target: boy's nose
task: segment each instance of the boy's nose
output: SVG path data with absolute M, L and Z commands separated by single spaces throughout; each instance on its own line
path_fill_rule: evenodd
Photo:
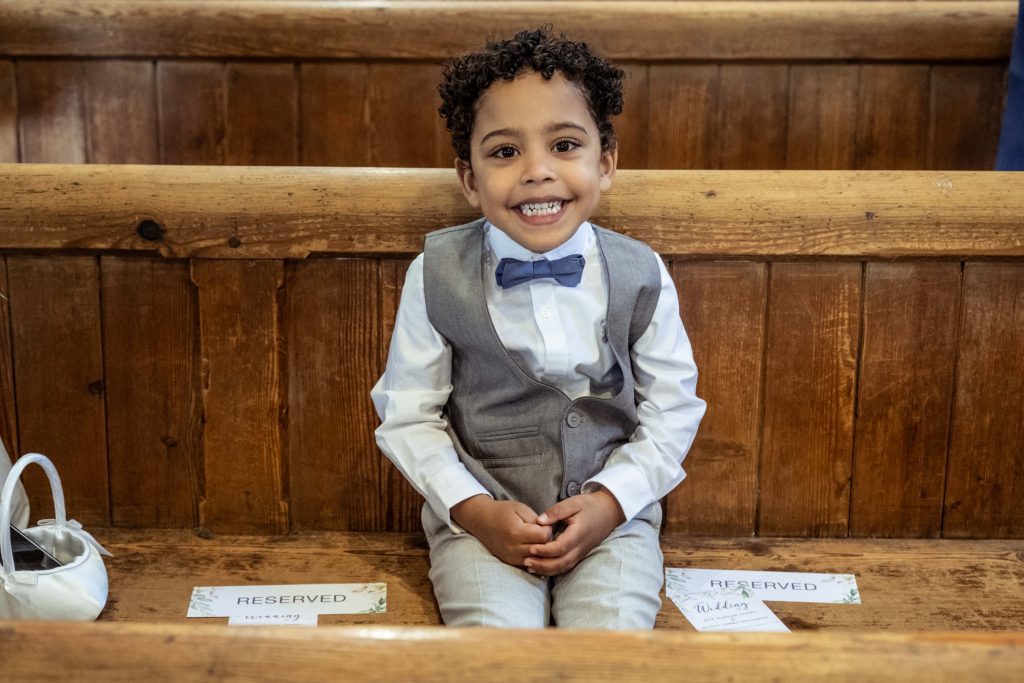
M 530 155 L 524 157 L 524 166 L 521 180 L 523 184 L 534 183 L 540 183 L 556 179 L 553 166 L 545 155 Z

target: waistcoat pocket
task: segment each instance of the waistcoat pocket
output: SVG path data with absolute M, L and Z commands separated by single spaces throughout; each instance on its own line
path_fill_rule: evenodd
M 539 428 L 535 426 L 525 426 L 521 427 L 510 427 L 497 430 L 479 433 L 476 439 L 480 447 L 476 455 L 481 464 L 488 468 L 516 467 L 536 463 L 541 457 L 543 446 Z

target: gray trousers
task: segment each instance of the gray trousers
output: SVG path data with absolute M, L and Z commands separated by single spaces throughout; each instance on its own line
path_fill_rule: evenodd
M 470 533 L 455 534 L 425 503 L 421 517 L 430 548 L 431 565 L 429 574 L 445 625 L 456 627 L 477 626 L 516 628 L 543 628 L 553 624 L 563 628 L 614 629 L 651 629 L 661 605 L 660 592 L 664 580 L 663 558 L 659 542 L 661 507 L 655 502 L 631 520 L 617 528 L 570 571 L 557 577 L 536 576 L 523 569 L 506 564 L 492 554 Z

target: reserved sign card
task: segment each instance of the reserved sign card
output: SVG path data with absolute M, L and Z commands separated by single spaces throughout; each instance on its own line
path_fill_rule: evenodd
M 668 588 L 667 594 L 698 632 L 730 631 L 757 632 L 789 632 L 788 628 L 761 600 L 738 589 L 716 589 L 694 593 L 684 593 Z
M 319 614 L 369 614 L 386 612 L 386 583 L 372 583 L 368 584 L 299 584 L 295 585 L 194 587 L 186 617 L 228 617 L 231 624 L 254 624 L 261 623 L 315 625 Z
M 671 568 L 666 570 L 666 580 L 683 593 L 695 593 L 703 591 L 721 589 L 739 589 L 742 593 L 754 595 L 762 601 L 803 602 L 842 604 L 862 604 L 855 576 L 851 574 L 837 574 L 697 569 L 677 569 Z

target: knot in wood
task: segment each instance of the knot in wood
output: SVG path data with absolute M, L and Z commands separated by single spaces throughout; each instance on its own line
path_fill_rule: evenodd
M 137 232 L 142 239 L 149 241 L 160 241 L 163 237 L 165 233 L 165 229 L 158 223 L 151 219 L 145 219 L 140 221 L 137 227 Z

